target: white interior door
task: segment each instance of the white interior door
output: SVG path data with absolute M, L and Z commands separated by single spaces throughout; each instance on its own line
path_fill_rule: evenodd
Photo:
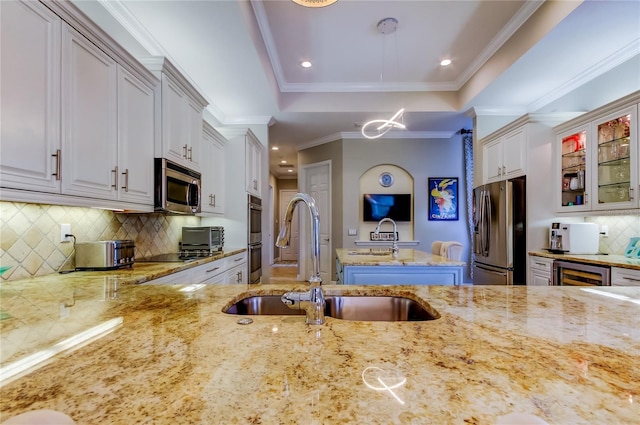
M 291 229 L 290 248 L 280 248 L 280 257 L 281 261 L 298 261 L 299 242 L 298 219 L 300 209 L 297 207 L 293 216 Z M 291 199 L 297 192 L 296 190 L 280 190 L 280 204 L 278 216 L 278 223 L 282 225 L 287 206 Z M 279 233 L 279 228 L 276 233 Z
M 320 163 L 312 164 L 303 168 L 303 184 L 304 192 L 313 197 L 316 202 L 320 218 L 320 273 L 323 283 L 331 283 L 332 246 L 330 237 L 331 233 L 331 161 L 326 161 Z M 306 276 L 309 276 L 311 271 L 311 261 L 306 261 L 304 270 L 307 270 Z M 310 249 L 304 250 L 308 242 L 302 242 L 303 244 L 301 251 L 308 253 Z M 310 242 L 310 235 L 305 235 L 303 240 Z

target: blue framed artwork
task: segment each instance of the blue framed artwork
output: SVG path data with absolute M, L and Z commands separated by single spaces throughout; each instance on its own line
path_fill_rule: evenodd
M 428 178 L 428 193 L 429 204 L 428 219 L 438 221 L 453 221 L 458 220 L 458 178 Z

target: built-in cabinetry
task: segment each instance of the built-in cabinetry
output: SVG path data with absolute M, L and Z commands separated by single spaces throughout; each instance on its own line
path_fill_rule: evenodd
M 2 200 L 10 200 L 90 206 L 100 206 L 147 211 L 153 211 L 154 87 L 158 82 L 151 73 L 105 36 L 90 22 L 78 14 L 70 3 L 11 2 L 1 2 L 2 30 L 2 149 L 0 157 L 0 178 L 3 189 Z
M 247 266 L 246 259 L 246 252 L 242 252 L 234 255 L 203 264 L 184 270 L 145 282 L 145 284 L 218 284 L 241 283 L 247 283 L 246 270 Z
M 336 266 L 337 284 L 342 284 L 365 285 L 371 284 L 382 285 L 458 285 L 462 283 L 462 274 L 463 266 L 421 266 L 413 265 L 409 266 L 395 265 L 391 265 L 387 266 L 383 265 L 367 266 L 363 265 L 343 265 L 341 261 L 337 257 Z
M 640 286 L 640 270 L 635 270 L 617 267 L 611 267 L 611 286 Z
M 640 205 L 638 200 L 639 194 L 638 125 L 638 103 L 640 99 L 640 92 L 631 95 L 556 127 L 557 137 L 555 149 L 557 161 L 556 167 L 557 171 L 555 185 L 557 196 L 557 212 L 572 212 L 637 209 Z
M 529 256 L 529 272 L 528 285 L 535 286 L 548 286 L 552 285 L 553 260 L 554 259 L 536 256 Z
M 521 127 L 503 134 L 494 134 L 482 141 L 483 159 L 483 169 L 484 183 L 488 183 L 508 179 L 526 174 L 526 166 L 527 162 L 526 158 L 527 150 L 525 133 L 527 128 Z
M 162 81 L 156 97 L 156 115 L 157 129 L 160 136 L 157 140 L 154 156 L 168 159 L 192 170 L 200 171 L 200 163 L 202 150 L 203 112 L 208 103 L 180 71 L 166 57 L 151 57 L 139 59 Z
M 262 146 L 261 144 L 252 132 L 248 132 L 245 137 L 246 147 L 246 189 L 248 193 L 256 196 L 261 197 L 260 189 L 262 183 L 262 179 L 261 175 L 262 171 Z
M 225 172 L 226 168 L 225 149 L 225 139 L 211 126 L 207 122 L 203 122 L 202 161 L 202 213 L 206 213 L 224 215 L 225 211 Z

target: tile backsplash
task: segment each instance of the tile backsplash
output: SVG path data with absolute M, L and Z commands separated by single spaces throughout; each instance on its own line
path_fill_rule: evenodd
M 55 273 L 64 264 L 65 268 L 72 263 L 73 243 L 60 243 L 60 224 L 68 223 L 77 241 L 90 241 L 120 239 L 130 239 L 135 241 L 136 249 L 136 259 L 156 254 L 176 251 L 181 237 L 181 227 L 186 226 L 198 226 L 201 218 L 193 216 L 176 216 L 152 213 L 146 214 L 123 214 L 101 209 L 9 202 L 0 202 L 0 267 L 11 267 L 2 274 L 2 280 L 13 280 Z
M 600 237 L 600 250 L 605 253 L 623 255 L 631 237 L 640 237 L 640 215 L 613 215 L 611 216 L 594 216 L 586 217 L 584 221 L 593 222 L 600 226 L 607 225 L 609 230 L 609 237 Z

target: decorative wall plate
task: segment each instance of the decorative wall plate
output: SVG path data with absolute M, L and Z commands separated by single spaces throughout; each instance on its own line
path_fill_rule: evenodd
M 390 187 L 394 182 L 394 178 L 392 174 L 387 172 L 385 172 L 380 175 L 379 180 L 380 185 L 384 187 Z

